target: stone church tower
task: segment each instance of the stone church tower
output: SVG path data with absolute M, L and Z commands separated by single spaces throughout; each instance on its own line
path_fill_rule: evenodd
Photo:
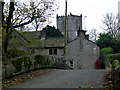
M 77 15 L 73 15 L 70 13 L 71 14 L 67 16 L 67 39 L 69 43 L 70 41 L 75 39 L 76 37 L 77 39 L 77 31 L 80 27 L 80 30 L 82 30 L 82 15 L 78 16 Z M 59 29 L 62 33 L 64 36 L 64 32 L 65 28 L 64 30 L 65 24 L 65 16 L 58 16 L 57 14 L 57 29 Z

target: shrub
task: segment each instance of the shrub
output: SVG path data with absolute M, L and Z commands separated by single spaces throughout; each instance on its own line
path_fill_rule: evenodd
M 22 50 L 14 49 L 10 49 L 9 51 L 8 49 L 7 56 L 9 58 L 13 58 L 25 55 L 26 55 L 30 54 Z
M 114 61 L 116 59 L 120 61 L 120 53 L 118 54 L 114 54 L 113 57 Z
M 26 71 L 30 71 L 31 65 L 32 67 L 32 62 L 31 62 L 29 57 L 25 57 L 23 58 L 24 62 L 24 67 L 28 70 Z
M 120 61 L 120 54 L 110 54 L 105 57 L 110 61 L 111 65 L 114 59 L 115 61 L 116 59 Z
M 96 60 L 95 64 L 96 68 L 96 69 L 100 69 L 101 60 Z
M 120 66 L 120 62 L 118 60 L 114 60 L 112 64 L 114 67 Z
M 35 57 L 35 61 L 37 61 L 39 65 L 48 65 L 50 63 L 49 60 L 49 59 L 42 55 L 36 55 Z
M 45 59 L 45 57 L 41 55 L 36 55 L 35 58 L 34 66 L 36 69 L 36 66 L 40 65 L 38 66 L 42 65 Z
M 103 60 L 96 60 L 95 65 L 97 70 L 98 69 L 105 69 L 105 62 L 104 64 Z
M 13 61 L 12 62 L 12 63 L 16 69 L 16 73 L 17 72 L 21 71 L 22 68 L 23 58 L 18 58 L 17 60 Z
M 17 72 L 21 71 L 22 67 L 23 62 L 24 64 L 24 66 L 27 71 L 29 71 L 32 65 L 32 62 L 31 62 L 29 57 L 24 57 L 20 58 L 16 59 L 18 60 L 12 61 L 12 63 L 15 67 L 16 68 L 16 72 Z
M 46 58 L 45 65 L 50 65 L 51 63 L 49 58 Z
M 113 53 L 113 49 L 110 47 L 106 47 L 108 48 L 102 48 L 100 51 L 100 59 L 102 60 L 104 60 L 108 57 L 106 56 Z
M 37 64 L 42 65 L 44 60 L 46 59 L 41 55 L 36 55 L 35 58 L 35 62 L 36 60 Z
M 114 54 L 108 54 L 107 56 L 106 54 L 106 59 L 110 61 L 111 65 L 114 59 L 113 58 Z

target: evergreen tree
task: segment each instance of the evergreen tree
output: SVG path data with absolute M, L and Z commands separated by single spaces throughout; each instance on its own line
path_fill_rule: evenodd
M 63 36 L 60 31 L 53 26 L 54 27 L 52 27 L 48 25 L 43 29 L 46 37 L 63 37 Z
M 100 48 L 100 49 L 110 47 L 114 50 L 114 53 L 120 53 L 120 41 L 118 40 L 115 39 L 117 38 L 113 38 L 112 35 L 111 36 L 108 32 L 107 34 L 103 33 L 104 34 L 100 34 L 99 39 L 98 38 L 97 43 Z

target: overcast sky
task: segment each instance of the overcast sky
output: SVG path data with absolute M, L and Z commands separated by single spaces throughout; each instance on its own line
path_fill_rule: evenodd
M 102 30 L 102 21 L 103 17 L 106 13 L 111 12 L 115 14 L 119 13 L 118 12 L 118 3 L 120 0 L 67 0 L 68 4 L 68 14 L 70 14 L 70 12 L 74 15 L 78 15 L 82 14 L 83 18 L 83 28 L 84 30 L 86 25 L 86 28 L 89 32 L 92 29 L 97 29 L 100 33 Z M 58 14 L 60 16 L 65 14 L 65 0 L 55 0 L 59 3 L 58 6 L 59 4 L 59 9 L 57 11 L 54 15 L 54 18 L 52 19 L 52 23 L 49 25 L 57 27 L 56 26 L 56 15 Z M 28 0 L 22 0 L 20 1 L 24 1 L 24 2 Z M 86 17 L 84 21 L 84 18 L 86 16 L 88 17 Z M 85 22 L 85 26 L 84 24 Z
M 113 12 L 111 13 L 117 14 L 118 12 L 118 3 L 120 0 L 67 0 L 68 2 L 68 14 L 70 14 L 70 12 L 74 15 L 78 15 L 82 14 L 83 16 L 83 29 L 84 29 L 86 25 L 86 28 L 88 31 L 92 29 L 96 29 L 100 31 L 103 29 L 101 29 L 102 25 L 102 21 L 100 20 L 102 20 L 104 15 L 108 12 Z M 55 16 L 52 23 L 51 22 L 52 27 L 53 25 L 56 26 L 56 14 L 60 15 L 64 15 L 65 13 L 65 0 L 57 0 L 59 3 L 59 8 L 55 15 Z M 88 16 L 85 19 L 85 21 L 84 20 L 84 16 Z M 85 22 L 85 26 L 84 27 L 84 22 Z

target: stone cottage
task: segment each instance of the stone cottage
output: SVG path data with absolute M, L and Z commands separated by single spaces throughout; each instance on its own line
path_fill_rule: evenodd
M 63 56 L 64 54 L 64 38 L 62 37 L 48 37 L 50 38 L 46 38 L 43 42 L 43 46 L 41 49 L 40 47 L 39 54 L 44 55 L 57 56 Z
M 78 37 L 70 42 L 68 42 L 67 46 L 66 61 L 67 59 L 66 64 L 67 64 L 75 69 L 95 69 L 95 62 L 99 57 L 99 48 L 96 43 L 93 42 L 88 39 L 89 37 L 89 35 L 84 34 L 87 32 L 83 30 L 78 30 Z
M 9 41 L 8 49 L 10 50 L 13 49 L 22 50 L 29 53 L 34 54 L 48 55 L 53 56 L 63 56 L 64 54 L 64 37 L 45 37 L 45 39 L 43 39 L 39 38 L 40 34 L 40 31 L 32 31 L 22 32 L 14 31 L 12 34 L 12 36 L 10 40 Z M 24 38 L 22 37 L 23 35 L 24 37 Z

